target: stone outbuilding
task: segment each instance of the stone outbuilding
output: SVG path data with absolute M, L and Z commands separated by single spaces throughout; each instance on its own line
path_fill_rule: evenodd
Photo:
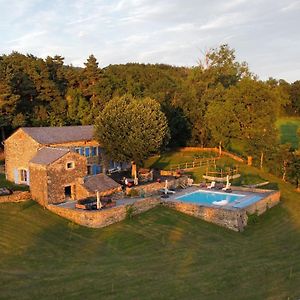
M 32 198 L 42 205 L 52 204 L 64 202 L 68 200 L 75 199 L 77 198 L 77 194 L 78 178 L 82 178 L 87 175 L 87 161 L 85 157 L 66 149 L 45 147 L 38 151 L 35 157 L 29 162 L 30 180 L 30 187 Z

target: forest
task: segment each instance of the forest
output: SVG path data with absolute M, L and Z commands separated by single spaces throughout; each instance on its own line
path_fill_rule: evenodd
M 21 126 L 55 126 L 95 124 L 97 118 L 111 100 L 126 95 L 136 99 L 150 99 L 157 102 L 166 119 L 170 134 L 168 144 L 163 146 L 170 148 L 182 146 L 219 146 L 245 157 L 252 156 L 255 165 L 266 168 L 271 172 L 299 186 L 300 174 L 300 164 L 297 149 L 289 144 L 281 144 L 276 123 L 280 116 L 300 117 L 300 80 L 290 83 L 282 79 L 277 80 L 273 78 L 263 81 L 250 71 L 247 62 L 237 62 L 234 50 L 225 44 L 209 50 L 200 58 L 197 67 L 180 67 L 158 64 L 146 64 L 130 63 L 123 65 L 110 65 L 102 69 L 94 55 L 88 57 L 83 68 L 66 65 L 63 57 L 58 55 L 44 59 L 29 54 L 25 55 L 17 52 L 0 56 L 0 115 L 1 139 L 4 140 L 12 131 Z

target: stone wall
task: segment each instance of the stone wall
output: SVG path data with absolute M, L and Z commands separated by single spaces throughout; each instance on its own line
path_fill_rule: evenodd
M 30 192 L 26 191 L 16 191 L 12 193 L 14 194 L 2 196 L 0 196 L 0 203 L 17 202 L 26 201 L 31 199 L 31 195 Z
M 240 211 L 221 209 L 223 208 L 215 208 L 196 205 L 188 203 L 177 202 L 169 201 L 164 201 L 163 205 L 189 215 L 199 218 L 208 222 L 214 223 L 223 227 L 225 227 L 235 231 L 243 231 L 247 223 L 248 218 L 245 210 L 240 210 Z
M 40 205 L 45 206 L 48 202 L 48 190 L 47 186 L 48 182 L 46 167 L 47 166 L 30 163 L 29 165 L 30 179 L 31 181 L 30 186 L 30 190 L 32 197 L 33 200 L 37 201 Z
M 279 191 L 275 191 L 268 195 L 264 198 L 257 202 L 256 202 L 249 206 L 245 208 L 245 209 L 248 214 L 252 214 L 256 213 L 259 215 L 263 214 L 266 210 L 276 205 L 280 202 L 280 193 Z
M 48 205 L 47 208 L 54 213 L 72 221 L 73 222 L 83 226 L 94 228 L 98 228 L 105 227 L 114 223 L 122 221 L 126 218 L 126 212 L 128 206 L 124 205 L 98 211 L 88 211 L 77 209 L 73 209 L 65 208 L 55 205 Z M 146 199 L 140 200 L 131 205 L 133 209 L 133 215 L 136 215 L 151 209 L 158 205 L 160 202 L 160 200 L 153 198 L 148 198 Z
M 70 152 L 65 155 L 47 167 L 47 172 L 48 200 L 48 204 L 55 203 L 60 203 L 66 201 L 65 194 L 65 186 L 71 186 L 71 192 L 72 190 L 71 198 L 76 200 L 76 188 L 77 188 L 75 183 L 78 178 L 81 178 L 87 175 L 87 169 L 86 158 L 76 153 Z M 75 164 L 73 169 L 67 169 L 66 166 L 68 162 L 72 162 Z
M 165 188 L 165 181 L 161 181 L 163 182 L 158 182 L 148 183 L 144 185 L 135 186 L 131 189 L 134 189 L 140 192 L 140 193 L 143 192 L 149 195 L 156 194 L 160 193 L 158 191 Z M 188 178 L 187 176 L 183 176 L 177 179 L 168 179 L 168 188 L 171 189 L 176 188 L 182 184 L 187 184 Z
M 5 141 L 5 168 L 6 172 L 7 180 L 14 182 L 14 169 L 29 169 L 29 162 L 35 155 L 38 149 L 42 146 L 34 140 L 29 136 L 21 129 L 19 129 Z

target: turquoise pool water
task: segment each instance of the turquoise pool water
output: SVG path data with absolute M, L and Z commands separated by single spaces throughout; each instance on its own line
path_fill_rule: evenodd
M 246 196 L 242 195 L 236 194 L 231 194 L 219 192 L 201 191 L 197 191 L 177 198 L 175 199 L 184 202 L 198 204 L 213 204 L 213 202 L 218 201 L 226 200 L 229 203 L 233 202 Z
M 176 198 L 176 200 L 183 202 L 202 205 L 207 205 L 209 206 L 214 205 L 218 205 L 213 202 L 223 201 L 223 205 L 219 204 L 220 207 L 225 205 L 228 207 L 239 209 L 244 208 L 262 199 L 264 197 L 256 193 L 244 195 L 231 193 L 229 194 L 224 192 L 212 191 L 197 191 L 192 193 L 181 196 Z

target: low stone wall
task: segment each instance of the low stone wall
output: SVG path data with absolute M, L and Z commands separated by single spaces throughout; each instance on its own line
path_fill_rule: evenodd
M 248 217 L 246 211 L 242 210 L 236 211 L 219 208 L 215 208 L 196 205 L 188 203 L 177 202 L 169 201 L 164 201 L 163 204 L 165 206 L 176 210 L 195 217 L 202 219 L 208 222 L 214 223 L 223 227 L 225 227 L 235 231 L 243 231 L 247 223 Z
M 132 189 L 142 192 L 143 191 L 146 195 L 158 194 L 160 190 L 165 188 L 165 181 L 160 181 L 162 182 L 157 182 L 149 183 L 144 185 L 134 186 Z M 186 185 L 188 181 L 188 177 L 186 176 L 182 176 L 181 178 L 168 180 L 168 187 L 169 189 L 176 188 L 182 184 L 184 184 Z
M 98 228 L 105 227 L 114 223 L 119 222 L 125 219 L 126 217 L 127 208 L 130 206 L 132 207 L 132 214 L 136 215 L 151 209 L 160 204 L 160 200 L 153 198 L 146 198 L 148 199 L 139 200 L 131 205 L 124 205 L 102 210 L 98 211 L 87 211 L 83 210 L 75 209 L 64 208 L 56 205 L 48 205 L 47 208 L 54 213 L 60 216 L 70 220 L 74 222 L 83 226 L 94 228 Z
M 31 195 L 29 191 L 16 191 L 12 193 L 14 194 L 8 195 L 0 196 L 0 203 L 14 202 L 18 202 L 30 200 L 31 199 Z
M 264 198 L 257 202 L 256 202 L 249 206 L 245 208 L 245 209 L 248 214 L 252 214 L 256 213 L 259 215 L 263 214 L 265 211 L 272 207 L 276 205 L 280 202 L 280 193 L 279 191 L 275 191 L 268 195 Z

